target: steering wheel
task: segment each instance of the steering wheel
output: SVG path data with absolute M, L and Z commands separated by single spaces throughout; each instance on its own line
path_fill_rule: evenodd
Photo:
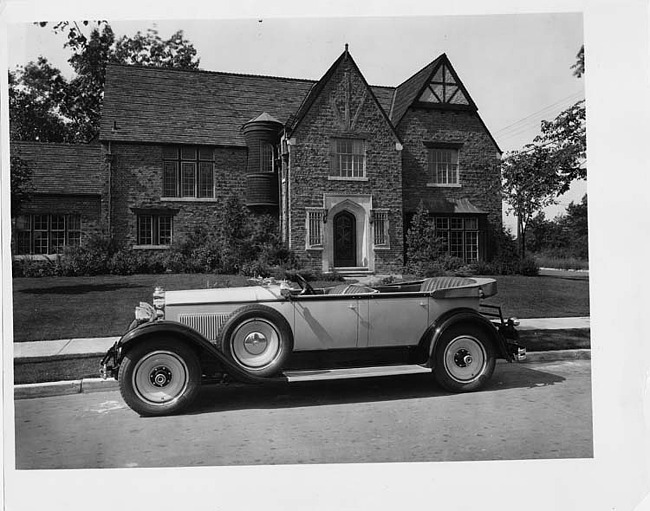
M 300 296 L 301 295 L 314 295 L 315 293 L 314 289 L 312 287 L 306 280 L 303 276 L 297 273 L 296 274 L 295 276 L 297 281 L 301 288 Z

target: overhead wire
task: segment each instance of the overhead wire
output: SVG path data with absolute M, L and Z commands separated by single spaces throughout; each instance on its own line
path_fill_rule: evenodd
M 500 139 L 509 139 L 520 135 L 533 128 L 539 128 L 541 122 L 547 114 L 557 109 L 564 104 L 568 105 L 573 103 L 583 95 L 582 91 L 579 91 L 524 117 L 523 118 L 500 129 L 495 131 L 494 135 Z

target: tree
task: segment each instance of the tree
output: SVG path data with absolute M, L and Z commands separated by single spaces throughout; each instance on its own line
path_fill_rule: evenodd
M 548 150 L 548 159 L 546 163 L 556 175 L 557 181 L 557 193 L 562 194 L 568 191 L 573 181 L 579 179 L 583 180 L 587 178 L 587 169 L 585 165 L 586 151 L 586 120 L 585 101 L 581 100 L 562 112 L 553 121 L 541 121 L 541 135 L 535 138 L 534 143 Z
M 547 206 L 556 203 L 556 197 L 568 191 L 573 181 L 577 179 L 587 179 L 587 169 L 585 164 L 586 154 L 586 120 L 585 101 L 581 100 L 562 112 L 553 121 L 541 121 L 541 134 L 521 150 L 506 155 L 502 163 L 502 193 L 505 201 L 518 218 L 518 235 L 521 257 L 525 257 L 526 247 L 526 230 L 534 215 Z M 584 72 L 584 46 L 577 55 L 577 61 L 573 67 L 575 76 L 581 77 Z
M 519 241 L 520 257 L 524 259 L 526 252 L 526 233 L 529 223 L 537 212 L 550 205 L 556 203 L 557 179 L 554 169 L 549 163 L 550 151 L 545 147 L 529 144 L 521 151 L 515 151 L 507 155 L 502 162 L 502 196 L 511 211 L 517 216 L 518 226 L 517 237 Z
M 91 22 L 83 21 L 82 26 L 94 25 L 87 36 L 77 22 L 61 22 L 54 24 L 53 31 L 67 35 L 64 47 L 73 53 L 68 60 L 75 73 L 71 79 L 67 79 L 42 56 L 10 74 L 10 118 L 11 135 L 13 140 L 37 140 L 45 142 L 87 142 L 98 136 L 106 70 L 107 63 L 130 64 L 188 69 L 196 69 L 199 64 L 195 49 L 180 30 L 166 40 L 161 39 L 156 30 L 149 29 L 145 35 L 139 32 L 133 37 L 124 36 L 117 41 L 110 25 L 104 21 Z M 47 26 L 47 22 L 41 22 L 41 26 Z
M 36 62 L 32 62 L 14 72 L 10 71 L 8 80 L 9 94 L 10 134 L 11 140 L 24 140 L 62 142 L 72 141 L 68 127 L 69 120 L 65 118 L 61 108 L 65 98 L 66 82 L 59 70 L 51 66 L 47 59 L 40 57 Z
M 576 77 L 581 78 L 584 74 L 585 70 L 584 51 L 584 45 L 582 45 L 576 57 L 576 63 L 572 67 L 573 73 Z
M 11 217 L 15 218 L 20 212 L 25 203 L 28 201 L 33 187 L 32 180 L 32 169 L 25 161 L 21 159 L 19 155 L 14 153 L 10 158 L 10 189 L 11 211 Z
M 543 212 L 538 213 L 531 221 L 528 227 L 530 235 L 526 245 L 532 250 L 538 252 L 545 252 L 554 257 L 572 257 L 580 259 L 588 259 L 588 236 L 587 213 L 587 195 L 585 194 L 579 204 L 571 202 L 567 208 L 566 213 L 555 217 L 553 220 L 547 220 Z

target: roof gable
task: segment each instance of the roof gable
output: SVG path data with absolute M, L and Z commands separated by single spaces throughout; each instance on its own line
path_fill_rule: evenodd
M 391 110 L 391 120 L 396 127 L 411 106 L 425 106 L 429 108 L 452 108 L 470 111 L 475 113 L 497 150 L 502 152 L 493 136 L 478 113 L 478 108 L 453 67 L 446 54 L 444 53 L 396 88 L 394 104 Z
M 67 144 L 11 141 L 11 153 L 18 156 L 30 166 L 32 173 L 33 193 L 40 193 L 68 195 L 99 195 L 103 192 L 104 180 L 104 172 L 102 166 L 102 156 L 100 144 Z
M 348 50 L 346 44 L 346 49 L 332 65 L 325 74 L 314 86 L 305 98 L 295 115 L 291 117 L 287 125 L 288 130 L 295 131 L 326 88 L 338 73 L 341 66 L 348 66 L 364 85 L 360 95 L 358 90 L 355 97 L 352 97 L 351 85 L 338 84 L 347 89 L 343 94 L 338 95 L 340 99 L 332 99 L 332 108 L 343 131 L 352 129 L 367 97 L 375 104 L 393 135 L 398 143 L 400 139 L 384 108 L 377 97 L 377 93 L 381 96 L 386 106 L 392 95 L 392 89 L 385 87 L 370 87 Z

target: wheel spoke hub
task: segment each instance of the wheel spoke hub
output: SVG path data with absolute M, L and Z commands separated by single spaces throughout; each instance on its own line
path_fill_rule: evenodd
M 157 387 L 165 387 L 171 382 L 172 378 L 172 373 L 167 367 L 163 366 L 155 367 L 150 374 L 150 380 L 153 385 Z
M 148 354 L 138 361 L 134 369 L 132 379 L 133 388 L 137 395 L 144 401 L 157 404 L 166 404 L 176 400 L 183 395 L 188 384 L 189 372 L 185 361 L 175 353 L 168 351 L 155 351 Z
M 274 361 L 280 353 L 280 335 L 274 325 L 270 322 L 263 319 L 249 319 L 238 326 L 231 337 L 230 346 L 233 357 L 239 364 L 247 368 L 256 369 L 260 369 L 266 367 Z
M 259 332 L 253 332 L 246 336 L 243 345 L 244 349 L 250 354 L 255 356 L 259 355 L 265 351 L 269 343 L 263 333 Z
M 462 383 L 469 383 L 480 377 L 484 370 L 487 364 L 487 356 L 484 348 L 481 342 L 474 337 L 467 335 L 457 337 L 450 342 L 447 346 L 444 353 L 444 360 L 445 368 L 449 376 L 456 381 Z

